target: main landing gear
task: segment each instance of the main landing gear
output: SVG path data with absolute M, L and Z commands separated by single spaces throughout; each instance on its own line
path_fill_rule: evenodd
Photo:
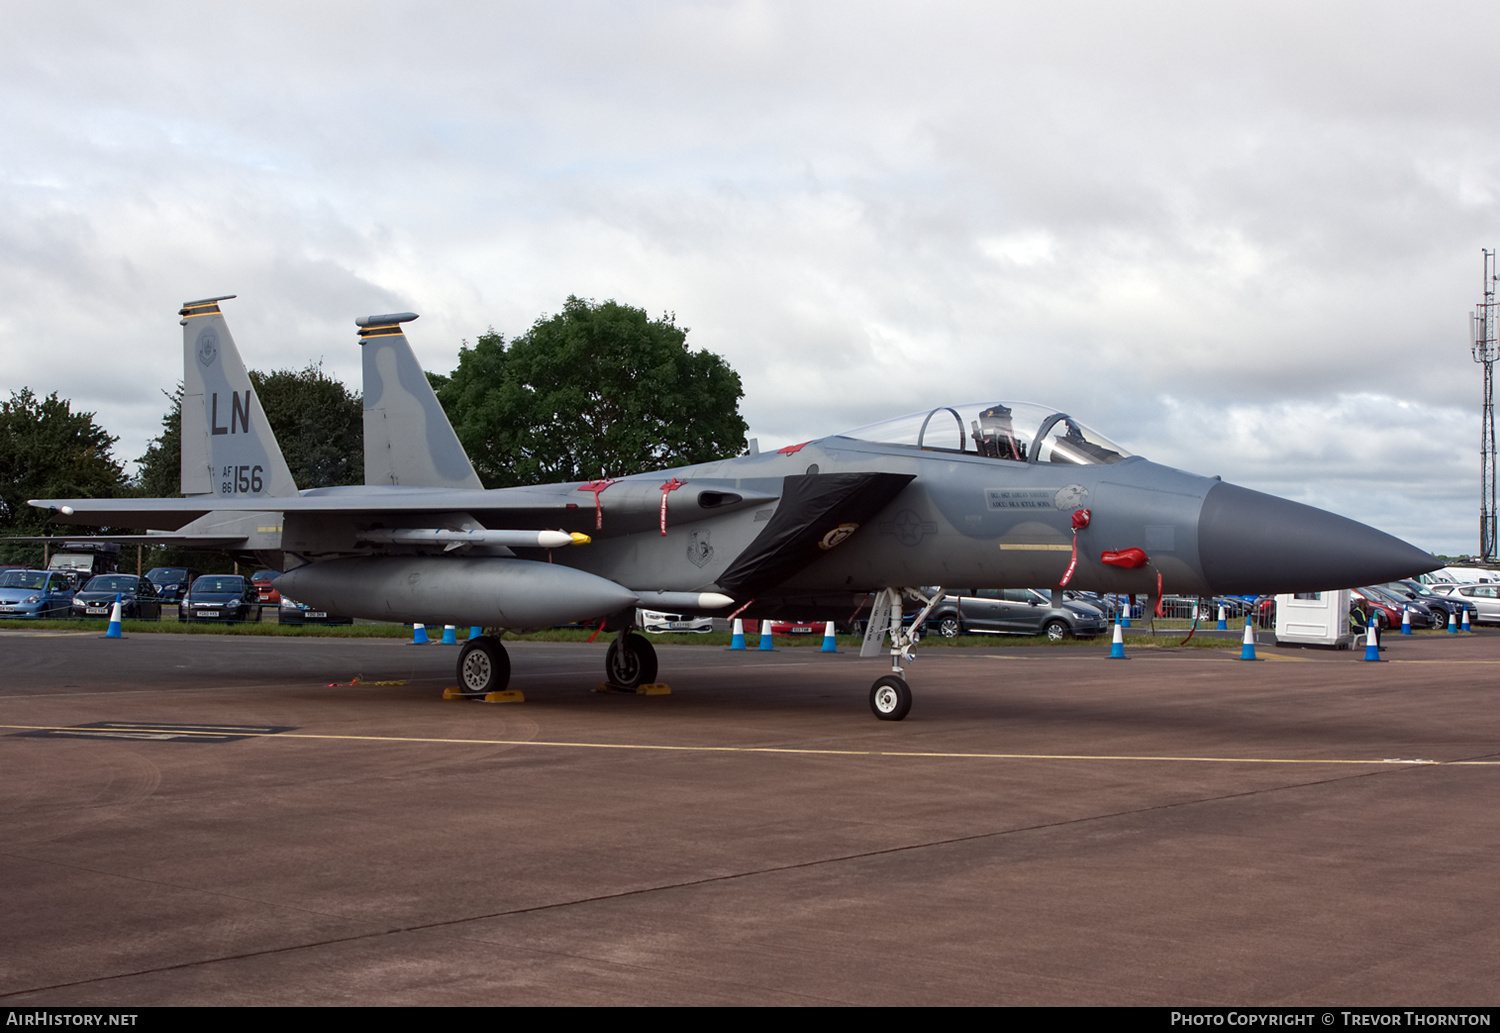
M 877 593 L 861 653 L 863 657 L 878 656 L 887 630 L 891 638 L 892 673 L 877 679 L 871 687 L 869 700 L 872 712 L 880 720 L 899 721 L 906 717 L 911 708 L 912 692 L 903 675 L 902 660 L 909 662 L 914 659 L 912 651 L 920 638 L 920 627 L 944 596 L 943 588 L 936 588 L 930 597 L 915 589 L 886 588 Z M 901 601 L 903 594 L 925 605 L 908 629 L 903 621 Z
M 654 646 L 645 638 L 627 628 L 622 629 L 610 646 L 606 656 L 606 676 L 610 685 L 631 690 L 656 680 L 658 664 Z
M 457 676 L 461 693 L 472 698 L 481 698 L 493 692 L 503 691 L 509 683 L 510 663 L 507 651 L 498 639 L 482 635 L 466 642 L 460 652 L 457 663 Z M 621 631 L 609 647 L 606 657 L 606 676 L 610 685 L 620 688 L 633 689 L 656 680 L 658 663 L 654 647 L 647 639 L 627 629 Z
M 510 663 L 507 651 L 498 639 L 487 636 L 468 639 L 460 652 L 457 663 L 457 676 L 461 692 L 468 697 L 481 698 L 492 692 L 503 691 L 508 684 L 510 673 Z

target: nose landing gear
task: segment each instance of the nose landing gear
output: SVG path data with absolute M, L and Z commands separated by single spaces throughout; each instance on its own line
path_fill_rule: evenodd
M 911 689 L 903 676 L 902 659 L 911 662 L 914 658 L 912 651 L 920 638 L 920 627 L 944 596 L 943 588 L 939 587 L 929 596 L 914 588 L 887 588 L 877 593 L 861 652 L 861 657 L 873 657 L 879 654 L 886 632 L 891 638 L 892 673 L 877 679 L 871 687 L 869 700 L 872 712 L 879 720 L 901 721 L 909 713 L 912 701 Z M 903 623 L 901 599 L 903 594 L 926 605 L 908 627 Z

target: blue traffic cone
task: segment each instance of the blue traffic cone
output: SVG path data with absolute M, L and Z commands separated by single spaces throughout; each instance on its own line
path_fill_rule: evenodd
M 121 596 L 118 593 L 112 607 L 105 638 L 122 638 L 121 622 L 122 616 Z
M 1400 634 L 1405 635 L 1412 635 L 1410 609 L 1404 606 Z
M 1124 650 L 1121 620 L 1117 619 L 1114 626 L 1111 649 L 1109 658 L 1114 659 L 1128 659 Z
M 1363 660 L 1368 661 L 1380 661 L 1379 650 L 1377 642 L 1377 633 L 1373 620 L 1367 627 L 1365 652 Z
M 483 636 L 483 629 L 479 626 L 471 626 L 469 630 L 469 640 L 473 640 Z
M 1450 612 L 1448 618 L 1447 631 L 1451 634 L 1457 634 L 1459 631 L 1458 623 L 1455 615 Z M 1467 621 L 1467 609 L 1465 608 L 1464 613 L 1465 621 Z
M 733 630 L 730 648 L 732 650 L 746 650 L 743 620 L 739 618 L 735 618 L 733 622 Z
M 1465 632 L 1471 631 L 1469 610 L 1466 606 L 1463 610 L 1462 619 L 1461 630 Z
M 1228 630 L 1227 626 L 1226 609 L 1221 603 L 1218 608 L 1217 625 L 1216 630 Z
M 1242 650 L 1239 660 L 1256 660 L 1255 637 L 1251 618 L 1247 616 L 1245 624 L 1242 645 Z
M 1125 600 L 1123 607 L 1123 612 L 1122 623 L 1123 627 L 1127 628 L 1131 627 L 1131 611 L 1133 604 L 1131 600 Z
M 413 640 L 412 644 L 429 644 L 429 639 L 424 624 L 418 623 L 413 624 Z
M 445 625 L 442 636 L 441 644 L 448 645 L 456 645 L 456 628 L 452 625 Z
M 834 622 L 828 620 L 825 624 L 825 633 L 822 646 L 820 651 L 827 653 L 837 653 L 834 630 Z
M 761 622 L 761 628 L 759 644 L 759 650 L 764 651 L 769 651 L 774 649 L 771 631 L 771 623 L 768 619 Z

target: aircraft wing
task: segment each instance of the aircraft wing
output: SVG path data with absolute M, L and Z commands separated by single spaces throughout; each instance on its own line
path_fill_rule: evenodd
M 670 491 L 663 491 L 662 475 L 621 479 L 595 491 L 592 485 L 567 484 L 485 490 L 456 490 L 366 486 L 311 490 L 296 496 L 271 498 L 264 496 L 201 496 L 185 498 L 65 499 L 32 499 L 28 504 L 49 511 L 56 523 L 175 531 L 210 513 L 278 512 L 286 516 L 334 516 L 361 521 L 396 520 L 407 527 L 425 515 L 465 513 L 489 527 L 543 528 L 568 527 L 593 533 L 626 533 L 655 525 L 662 509 L 663 494 L 668 495 L 667 518 L 669 523 L 701 514 L 706 507 L 720 513 L 773 501 L 779 496 L 743 489 L 732 482 L 692 478 Z

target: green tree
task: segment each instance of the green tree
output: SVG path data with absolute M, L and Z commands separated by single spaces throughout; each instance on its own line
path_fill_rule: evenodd
M 98 426 L 92 413 L 73 413 L 70 402 L 53 393 L 39 400 L 29 388 L 22 388 L 0 403 L 0 533 L 7 535 L 36 535 L 48 532 L 48 514 L 27 504 L 31 498 L 92 498 L 119 495 L 126 486 L 122 469 L 111 453 L 115 439 Z M 41 557 L 41 547 L 6 546 L 7 558 L 13 562 L 36 562 Z
M 691 350 L 673 315 L 652 321 L 644 310 L 609 301 L 597 303 L 569 296 L 560 314 L 542 319 L 508 345 L 493 329 L 461 349 L 458 366 L 437 393 L 482 481 L 492 487 L 621 476 L 668 466 L 705 462 L 737 454 L 744 450 L 746 426 L 737 409 L 743 394 L 739 377 L 719 355 Z
M 311 364 L 301 371 L 279 370 L 266 373 L 250 370 L 249 375 L 298 488 L 309 488 L 364 483 L 363 454 L 363 410 L 361 396 L 322 371 L 321 364 Z
M 326 374 L 317 363 L 300 370 L 247 371 L 298 488 L 363 483 L 363 413 L 360 395 Z M 162 419 L 162 432 L 139 459 L 135 492 L 146 497 L 180 496 L 181 412 L 182 384 L 167 396 L 170 404 Z
M 142 497 L 153 498 L 180 496 L 181 406 L 183 389 L 180 383 L 171 394 L 163 391 L 170 404 L 162 419 L 162 433 L 149 443 L 146 453 L 137 459 L 137 474 L 132 486 L 134 493 Z

